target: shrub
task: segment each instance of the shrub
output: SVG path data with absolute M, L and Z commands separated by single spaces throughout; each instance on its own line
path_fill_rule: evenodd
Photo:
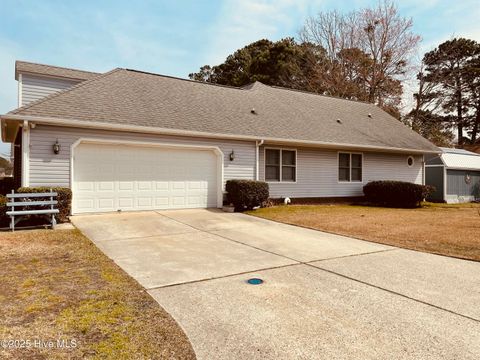
M 12 189 L 14 189 L 14 178 L 12 177 L 6 177 L 2 179 L 0 179 L 0 194 L 4 195 L 11 192 Z
M 372 181 L 363 187 L 363 191 L 367 200 L 368 201 L 375 204 L 396 207 L 414 207 L 419 206 L 421 202 L 430 194 L 435 191 L 434 187 L 399 181 Z
M 1 195 L 0 196 L 0 227 L 4 227 L 9 225 L 8 224 L 10 220 L 10 218 L 6 215 L 7 207 L 6 208 L 7 199 L 5 196 Z
M 228 180 L 226 184 L 227 197 L 227 201 L 233 204 L 236 211 L 243 211 L 246 209 L 252 209 L 257 206 L 261 206 L 269 197 L 269 188 L 267 183 L 262 181 L 246 180 Z
M 72 193 L 69 188 L 61 187 L 22 187 L 17 190 L 18 193 L 37 193 L 50 192 L 50 190 L 57 192 L 57 198 L 56 198 L 58 202 L 57 207 L 59 209 L 59 213 L 56 217 L 59 223 L 64 222 L 68 222 L 68 218 L 71 211 L 71 207 Z M 40 200 L 49 200 L 46 198 L 40 198 Z

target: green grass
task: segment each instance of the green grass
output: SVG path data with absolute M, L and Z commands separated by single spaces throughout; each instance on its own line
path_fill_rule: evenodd
M 0 328 L 0 339 L 39 339 L 44 340 L 75 339 L 78 347 L 70 349 L 0 349 L 0 359 L 45 359 L 68 358 L 109 359 L 195 359 L 194 352 L 186 336 L 178 325 L 146 292 L 142 287 L 119 268 L 77 230 L 37 230 L 0 234 L 0 273 L 2 277 L 0 284 L 0 312 L 2 320 Z

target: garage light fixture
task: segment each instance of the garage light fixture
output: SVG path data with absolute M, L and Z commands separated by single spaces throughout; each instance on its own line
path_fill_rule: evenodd
M 58 141 L 58 139 L 56 139 L 56 141 L 53 145 L 53 150 L 54 154 L 59 154 L 60 150 L 60 145 Z
M 229 156 L 230 161 L 234 161 L 235 157 L 235 155 L 234 150 L 232 150 Z

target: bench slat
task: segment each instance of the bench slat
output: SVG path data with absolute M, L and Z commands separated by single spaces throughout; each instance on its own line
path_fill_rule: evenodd
M 55 214 L 59 213 L 59 210 L 57 209 L 46 209 L 42 210 L 32 210 L 12 211 L 7 211 L 6 213 L 8 216 L 24 215 L 46 214 Z
M 55 192 L 51 192 L 53 193 L 17 193 L 11 194 L 11 193 L 6 195 L 7 198 L 21 198 L 40 197 L 56 197 L 58 194 Z
M 6 206 L 8 207 L 9 206 L 13 207 L 16 206 L 31 206 L 46 205 L 44 206 L 50 205 L 54 205 L 58 204 L 58 201 L 56 200 L 49 200 L 47 201 L 27 201 L 11 202 L 7 202 Z

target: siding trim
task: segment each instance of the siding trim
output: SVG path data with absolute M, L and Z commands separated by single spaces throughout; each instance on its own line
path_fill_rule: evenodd
M 426 182 L 425 178 L 426 176 L 425 169 L 425 155 L 422 155 L 422 185 L 425 185 L 425 180 Z
M 18 107 L 21 107 L 23 102 L 22 99 L 23 88 L 22 87 L 22 74 L 19 74 L 18 83 Z
M 98 138 L 80 138 L 70 145 L 70 188 L 73 189 L 74 173 L 74 164 L 75 148 L 79 146 L 82 143 L 104 144 L 119 145 L 153 147 L 193 150 L 209 150 L 214 152 L 217 157 L 217 207 L 221 208 L 223 204 L 223 191 L 224 169 L 224 154 L 219 147 L 206 145 L 193 145 L 177 144 L 165 143 L 125 140 L 102 139 Z M 74 205 L 75 197 L 72 195 L 72 204 L 71 209 L 75 209 Z
M 30 129 L 28 121 L 24 121 L 22 129 L 22 160 L 21 164 L 22 166 L 21 187 L 29 187 L 29 168 L 30 146 Z
M 443 181 L 444 179 L 443 186 L 443 198 L 446 202 L 447 198 L 447 184 L 448 180 L 447 173 L 447 168 L 448 167 L 444 166 L 443 175 Z

